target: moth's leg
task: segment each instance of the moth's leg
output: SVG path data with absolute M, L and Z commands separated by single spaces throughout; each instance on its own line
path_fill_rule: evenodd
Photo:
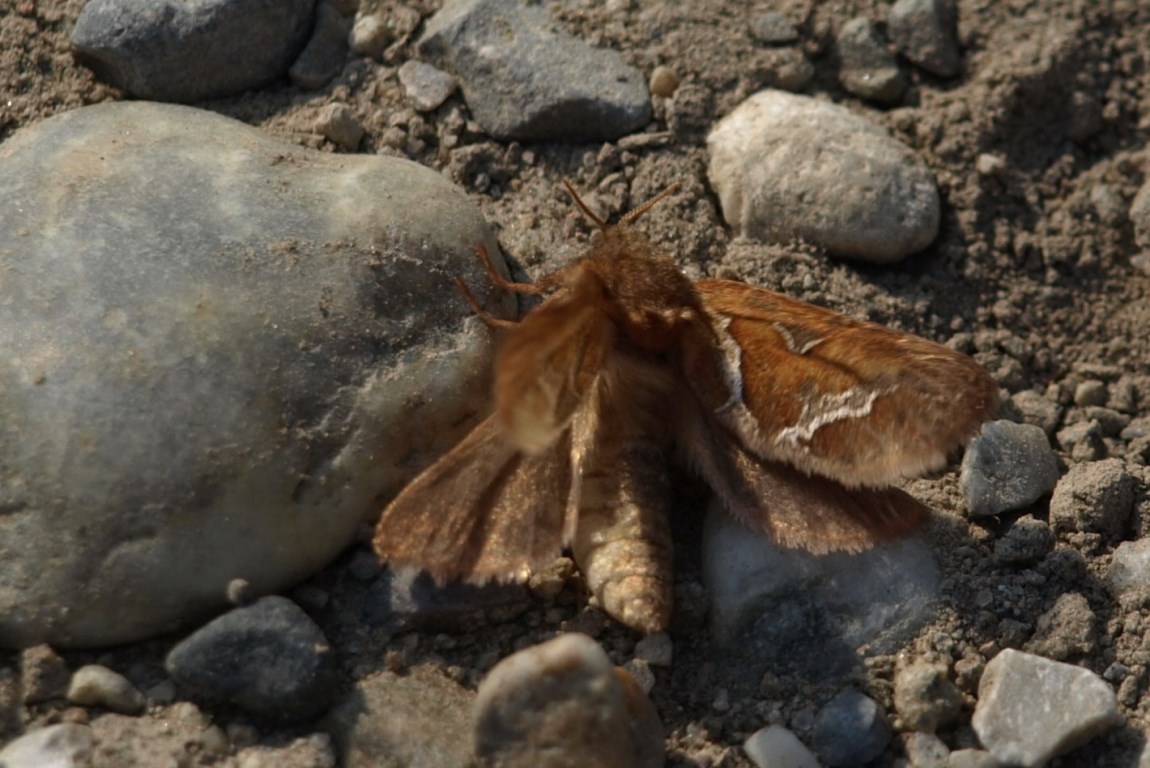
M 534 295 L 542 294 L 547 290 L 547 286 L 537 283 L 521 283 L 507 280 L 501 276 L 495 268 L 489 252 L 484 243 L 476 247 L 485 271 L 489 280 L 496 286 L 513 292 Z
M 672 545 L 668 513 L 671 505 L 666 454 L 654 445 L 633 441 L 618 442 L 600 439 L 583 472 L 580 493 L 578 526 L 571 550 L 589 588 L 604 611 L 620 622 L 643 633 L 663 632 L 669 624 L 673 605 Z
M 518 322 L 497 317 L 484 310 L 461 277 L 454 277 L 454 282 L 473 311 L 483 322 L 492 327 L 503 328 L 507 328 L 517 326 Z

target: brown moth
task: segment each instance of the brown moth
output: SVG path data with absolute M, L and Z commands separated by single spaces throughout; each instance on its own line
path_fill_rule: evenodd
M 390 565 L 423 567 L 438 581 L 521 580 L 569 547 L 603 610 L 624 624 L 645 633 L 667 627 L 672 607 L 668 459 L 675 454 L 699 473 L 733 516 L 782 545 L 819 553 L 862 550 L 911 531 L 925 520 L 925 508 L 892 483 L 945 466 L 948 453 L 974 435 L 996 402 L 997 386 L 984 370 L 967 356 L 923 339 L 788 298 L 776 292 L 726 280 L 691 281 L 631 225 L 673 187 L 611 226 L 590 211 L 567 185 L 578 207 L 599 227 L 585 256 L 532 284 L 508 282 L 496 273 L 485 250 L 479 250 L 491 281 L 513 292 L 550 295 L 518 324 L 485 314 L 461 280 L 457 282 L 480 317 L 505 330 L 495 369 L 495 412 L 402 491 L 382 512 L 373 542 L 377 555 Z

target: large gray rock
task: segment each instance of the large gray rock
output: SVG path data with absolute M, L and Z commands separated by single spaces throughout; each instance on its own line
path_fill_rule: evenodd
M 163 101 L 188 102 L 231 95 L 266 84 L 284 75 L 310 36 L 315 0 L 199 0 L 195 2 L 168 0 L 89 0 L 79 15 L 71 40 L 78 59 L 102 79 L 136 97 Z
M 557 28 L 543 9 L 517 0 L 451 0 L 428 22 L 418 44 L 421 55 L 459 77 L 464 98 L 479 123 L 492 137 L 503 140 L 554 141 L 564 140 L 581 141 L 613 140 L 645 126 L 651 115 L 650 97 L 644 75 L 626 62 L 617 51 L 595 48 Z
M 941 208 L 934 178 L 922 159 L 879 127 L 837 105 L 774 89 L 755 93 L 719 122 L 707 139 L 709 155 L 708 176 L 718 196 L 725 220 L 741 235 L 770 242 L 809 241 L 838 256 L 880 263 L 894 263 L 930 245 L 937 233 Z
M 490 289 L 474 252 L 479 243 L 499 255 L 485 222 L 457 188 L 434 171 L 394 158 L 321 154 L 281 142 L 238 122 L 192 108 L 121 102 L 75 110 L 22 131 L 0 146 L 0 229 L 13 234 L 0 244 L 0 558 L 0 646 L 113 644 L 175 629 L 224 607 L 228 582 L 245 578 L 256 595 L 280 590 L 314 573 L 349 543 L 358 527 L 421 466 L 459 437 L 485 397 L 488 335 L 452 286 L 452 276 L 461 274 L 496 312 L 508 313 L 511 299 Z
M 855 649 L 867 644 L 873 653 L 892 653 L 901 641 L 934 617 L 941 575 L 932 555 L 921 539 L 908 539 L 894 546 L 876 547 L 860 554 L 836 553 L 817 556 L 801 550 L 782 548 L 731 518 L 713 502 L 705 520 L 702 548 L 703 578 L 712 599 L 712 633 L 719 644 L 738 647 L 742 658 L 754 658 L 766 668 L 792 670 L 815 678 L 830 679 L 847 674 L 859 661 Z

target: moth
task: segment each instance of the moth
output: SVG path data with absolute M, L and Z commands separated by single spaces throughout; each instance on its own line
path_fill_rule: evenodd
M 567 184 L 576 205 L 598 227 L 584 256 L 533 283 L 510 282 L 498 274 L 485 250 L 479 250 L 488 278 L 505 290 L 547 297 L 518 323 L 487 315 L 461 280 L 455 280 L 480 318 L 504 331 L 495 365 L 495 410 L 453 449 L 418 476 L 382 512 L 373 541 L 376 554 L 392 566 L 425 568 L 439 583 L 521 580 L 569 547 L 593 596 L 610 616 L 641 633 L 661 631 L 669 624 L 672 605 L 669 460 L 677 460 L 698 472 L 734 517 L 782 545 L 816 552 L 858 551 L 910 532 L 925 520 L 925 507 L 892 483 L 944 467 L 948 453 L 974 435 L 997 401 L 997 385 L 973 359 L 927 340 L 795 300 L 766 289 L 723 279 L 690 280 L 632 224 L 676 187 L 671 187 L 612 226 L 593 213 Z

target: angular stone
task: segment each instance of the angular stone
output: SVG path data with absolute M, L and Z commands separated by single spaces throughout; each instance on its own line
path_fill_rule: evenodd
M 778 725 L 772 725 L 757 731 L 745 740 L 743 749 L 758 768 L 777 768 L 781 766 L 788 768 L 819 768 L 818 761 L 812 752 L 790 731 Z
M 650 97 L 643 74 L 626 63 L 617 51 L 596 48 L 557 29 L 545 10 L 516 0 L 460 0 L 450 3 L 429 20 L 417 46 L 422 57 L 459 77 L 463 95 L 478 123 L 495 139 L 531 141 L 594 141 L 615 139 L 645 126 L 651 115 Z
M 845 22 L 835 39 L 840 66 L 839 77 L 845 89 L 856 95 L 884 104 L 895 104 L 900 101 L 908 85 L 907 79 L 900 70 L 895 56 L 889 49 L 874 23 L 868 17 L 857 17 Z
M 336 692 L 338 663 L 334 652 L 319 628 L 299 607 L 285 598 L 271 595 L 250 606 L 235 609 L 205 625 L 173 648 L 166 659 L 165 667 L 177 683 L 190 688 L 209 701 L 228 701 L 255 715 L 281 721 L 303 720 L 325 711 L 334 699 Z
M 197 2 L 140 2 L 136 0 L 91 0 L 84 5 L 70 39 L 79 61 L 95 71 L 98 77 L 137 98 L 174 102 L 190 102 L 232 95 L 264 85 L 284 75 L 306 43 L 311 30 L 315 0 L 284 0 L 272 3 L 261 0 L 201 0 Z
M 1110 541 L 1120 541 L 1128 527 L 1134 504 L 1136 481 L 1119 459 L 1107 459 L 1102 461 L 1074 465 L 1058 483 L 1050 500 L 1050 524 L 1056 533 L 1076 531 L 1102 534 Z
M 812 739 L 814 750 L 828 768 L 845 768 L 864 765 L 881 754 L 893 733 L 881 708 L 876 701 L 857 691 L 842 691 L 829 701 L 819 712 L 815 719 Z
M 955 0 L 898 0 L 891 7 L 888 19 L 889 34 L 901 53 L 914 63 L 932 73 L 945 78 L 961 72 L 962 62 L 956 34 L 957 10 Z
M 1005 421 L 983 423 L 980 434 L 968 444 L 961 467 L 960 484 L 972 517 L 992 516 L 1027 506 L 1053 490 L 1058 480 L 1059 471 L 1056 457 L 1043 430 L 1036 426 Z
M 928 246 L 937 235 L 940 210 L 936 182 L 922 159 L 879 127 L 837 105 L 776 90 L 765 90 L 753 95 L 720 121 L 707 138 L 709 155 L 708 176 L 720 200 L 724 218 L 741 235 L 770 242 L 788 242 L 799 238 L 825 248 L 834 255 L 879 263 L 894 263 Z
M 460 274 L 493 312 L 507 314 L 515 299 L 491 287 L 474 252 L 481 243 L 498 259 L 497 246 L 478 211 L 441 174 L 406 161 L 375 156 L 335 156 L 285 144 L 234 120 L 186 107 L 127 101 L 72 110 L 19 132 L 0 146 L 0 229 L 17 234 L 0 244 L 5 300 L 0 306 L 0 603 L 0 647 L 110 645 L 176 629 L 226 606 L 227 584 L 243 577 L 257 596 L 288 587 L 320 569 L 348 545 L 359 527 L 420 468 L 462 436 L 487 396 L 489 337 L 451 282 Z
M 1110 685 L 1089 670 L 1007 648 L 988 663 L 979 685 L 978 701 L 973 717 L 973 727 L 980 740 L 994 758 L 1004 765 L 1041 766 L 1057 755 L 1070 751 L 1122 722 L 1115 694 Z

